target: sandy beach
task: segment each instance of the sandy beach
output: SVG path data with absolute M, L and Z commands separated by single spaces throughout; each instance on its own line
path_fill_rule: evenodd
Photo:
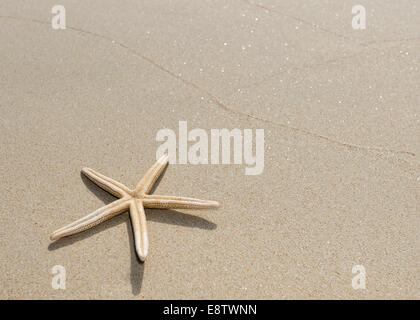
M 420 295 L 420 191 L 420 3 L 415 0 L 387 1 L 312 0 L 120 1 L 115 0 L 69 1 L 2 0 L 0 6 L 0 299 L 418 299 Z M 157 149 L 163 144 L 155 138 L 161 129 L 171 129 L 179 137 L 180 121 L 187 121 L 189 131 L 197 127 L 209 135 L 213 129 L 238 129 L 243 134 L 261 129 L 264 133 L 262 173 L 245 175 L 246 164 L 169 164 L 153 193 L 216 200 L 221 208 L 205 210 L 182 210 L 146 209 L 150 248 L 145 264 L 137 259 L 129 215 L 125 213 L 84 232 L 52 242 L 49 234 L 116 199 L 81 174 L 82 167 L 90 167 L 133 188 L 156 160 Z M 352 28 L 352 7 L 358 3 L 366 8 L 366 29 Z M 59 4 L 65 8 L 65 30 L 52 28 L 52 8 Z M 52 287 L 54 265 L 65 268 L 65 290 Z M 353 267 L 362 265 L 366 288 L 355 288 L 353 278 L 361 275 Z

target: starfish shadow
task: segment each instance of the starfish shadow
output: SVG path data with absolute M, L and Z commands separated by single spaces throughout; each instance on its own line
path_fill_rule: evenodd
M 134 237 L 130 219 L 127 214 L 122 214 L 100 224 L 92 228 L 71 236 L 63 238 L 58 241 L 52 243 L 48 246 L 48 250 L 51 251 L 71 245 L 76 242 L 83 240 L 107 229 L 112 228 L 122 223 L 126 223 L 131 255 L 131 272 L 130 279 L 132 287 L 132 291 L 133 295 L 138 295 L 141 291 L 144 272 L 144 263 L 140 261 L 135 251 Z M 216 229 L 217 225 L 203 218 L 169 209 L 146 209 L 148 216 L 148 220 L 158 222 L 194 228 L 198 228 L 210 230 Z M 106 205 L 118 199 L 99 187 L 90 180 L 81 172 L 81 178 L 86 187 L 98 198 Z M 151 191 L 152 194 L 160 183 L 166 171 L 166 167 L 155 183 Z
M 54 242 L 49 245 L 48 250 L 51 251 L 55 250 L 71 245 L 76 242 L 86 239 L 98 233 L 121 224 L 122 223 L 126 224 L 129 243 L 131 259 L 131 271 L 130 278 L 132 289 L 133 295 L 137 295 L 140 293 L 141 289 L 144 271 L 144 264 L 139 260 L 135 251 L 135 248 L 132 229 L 130 220 L 125 213 L 98 225 L 94 228 L 86 230 L 84 232 L 60 239 L 59 241 Z
M 147 214 L 147 220 L 157 222 L 176 225 L 185 227 L 205 229 L 209 230 L 213 230 L 217 228 L 217 225 L 203 218 L 197 216 L 182 212 L 170 209 L 145 209 Z
M 80 175 L 83 182 L 90 192 L 91 192 L 105 204 L 105 205 L 110 203 L 118 199 L 106 191 L 99 187 L 88 178 L 81 172 Z
M 141 290 L 144 273 L 144 263 L 140 261 L 136 253 L 132 227 L 130 219 L 126 219 L 127 232 L 129 240 L 131 259 L 131 265 L 130 280 L 132 288 L 132 295 L 136 295 L 140 294 Z
M 122 223 L 126 224 L 131 257 L 131 269 L 130 278 L 133 295 L 138 295 L 141 291 L 141 289 L 144 271 L 144 264 L 139 259 L 135 251 L 135 246 L 133 236 L 133 232 L 130 219 L 126 213 L 119 215 L 92 228 L 71 236 L 63 238 L 58 241 L 54 242 L 49 245 L 48 250 L 52 251 L 64 247 L 71 245 L 76 242 L 86 239 L 98 233 L 121 224 Z M 81 178 L 86 187 L 98 198 L 105 204 L 115 201 L 117 198 L 113 196 L 96 185 L 91 181 L 81 172 Z
M 197 216 L 185 213 L 170 209 L 145 209 L 147 213 L 151 213 L 146 217 L 150 221 L 160 222 L 164 223 L 171 224 L 188 227 L 198 228 L 210 230 L 216 229 L 217 225 L 207 220 Z M 149 194 L 153 194 L 159 185 L 165 174 L 168 166 L 166 166 L 154 184 Z

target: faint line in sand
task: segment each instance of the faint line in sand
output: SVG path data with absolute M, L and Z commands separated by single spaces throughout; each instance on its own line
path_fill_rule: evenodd
M 410 37 L 411 38 L 393 39 L 387 39 L 379 40 L 364 42 L 360 42 L 356 39 L 341 34 L 328 29 L 321 26 L 313 22 L 291 15 L 285 13 L 279 10 L 265 6 L 259 3 L 257 3 L 247 0 L 238 0 L 247 4 L 261 9 L 265 11 L 289 18 L 307 25 L 309 25 L 324 32 L 329 33 L 341 38 L 352 41 L 362 46 L 369 46 L 373 44 L 379 43 L 394 42 L 403 42 L 416 41 L 420 41 L 420 36 Z
M 267 123 L 275 126 L 284 128 L 321 139 L 333 144 L 339 145 L 351 149 L 369 151 L 373 151 L 381 153 L 406 154 L 406 155 L 415 156 L 415 153 L 409 151 L 388 149 L 371 146 L 365 146 L 348 143 L 333 139 L 326 136 L 303 129 L 276 122 L 260 117 L 240 111 L 225 104 L 220 99 L 210 92 L 191 81 L 183 78 L 158 63 L 152 59 L 127 46 L 123 43 L 113 39 L 113 38 L 90 31 L 66 25 L 67 29 L 90 35 L 104 39 L 123 48 L 153 65 L 157 68 L 182 82 L 187 85 L 196 89 L 210 98 L 210 102 L 214 102 L 218 106 L 226 111 L 237 115 Z M 30 21 L 42 24 L 49 25 L 51 23 L 40 20 L 30 18 L 11 16 L 0 16 L 2 18 L 24 21 Z M 410 162 L 400 159 L 402 161 L 412 165 Z
M 247 4 L 264 10 L 264 11 L 280 15 L 285 17 L 299 22 L 304 24 L 309 25 L 324 32 L 332 34 L 338 37 L 343 39 L 352 41 L 357 42 L 357 40 L 352 38 L 335 32 L 325 28 L 317 24 L 310 21 L 305 20 L 295 16 L 287 14 L 281 11 L 263 5 L 259 3 L 257 3 L 247 0 L 239 0 L 242 2 Z

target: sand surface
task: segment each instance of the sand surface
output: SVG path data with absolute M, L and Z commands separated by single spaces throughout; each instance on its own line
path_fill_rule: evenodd
M 311 0 L 135 1 L 99 0 L 58 2 L 66 7 L 66 30 L 51 29 L 51 9 L 57 1 L 0 1 L 0 298 L 49 299 L 99 298 L 150 299 L 224 298 L 239 299 L 344 298 L 348 299 L 385 298 L 419 298 L 420 158 L 420 8 L 418 0 L 386 1 Z M 164 128 L 178 129 L 178 120 L 187 120 L 189 128 L 265 129 L 265 169 L 261 175 L 245 176 L 244 165 L 169 165 L 155 193 L 188 196 L 219 201 L 223 205 L 218 210 L 147 211 L 150 251 L 145 265 L 137 262 L 129 216 L 125 213 L 83 233 L 50 244 L 49 233 L 115 199 L 80 175 L 81 167 L 89 166 L 133 188 L 155 160 L 157 131 Z M 361 3 L 367 8 L 366 31 L 351 29 L 352 5 Z M 53 290 L 51 267 L 62 264 L 66 270 L 66 290 Z M 363 264 L 366 271 L 366 290 L 354 290 L 352 267 Z

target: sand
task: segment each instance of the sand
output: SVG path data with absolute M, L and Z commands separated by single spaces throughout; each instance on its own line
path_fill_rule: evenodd
M 66 30 L 51 29 L 51 9 L 57 1 L 31 1 L 3 0 L 0 4 L 0 219 L 0 298 L 5 299 L 214 299 L 339 299 L 419 298 L 420 118 L 420 8 L 417 1 L 358 1 L 367 9 L 366 30 L 353 30 L 351 26 L 353 1 L 272 1 L 268 0 L 196 1 L 59 1 L 66 9 Z M 265 129 L 265 165 L 262 175 L 245 176 L 245 165 L 169 165 L 155 193 L 187 196 L 220 201 L 219 210 L 147 210 L 150 250 L 145 265 L 137 262 L 129 217 L 125 213 L 81 234 L 50 243 L 49 233 L 115 199 L 80 175 L 81 168 L 88 166 L 133 188 L 156 158 L 156 133 L 163 128 L 178 130 L 178 121 L 187 120 L 189 128 Z M 62 265 L 66 271 L 66 290 L 52 289 L 53 266 Z M 363 265 L 366 272 L 366 289 L 353 289 L 354 265 Z

